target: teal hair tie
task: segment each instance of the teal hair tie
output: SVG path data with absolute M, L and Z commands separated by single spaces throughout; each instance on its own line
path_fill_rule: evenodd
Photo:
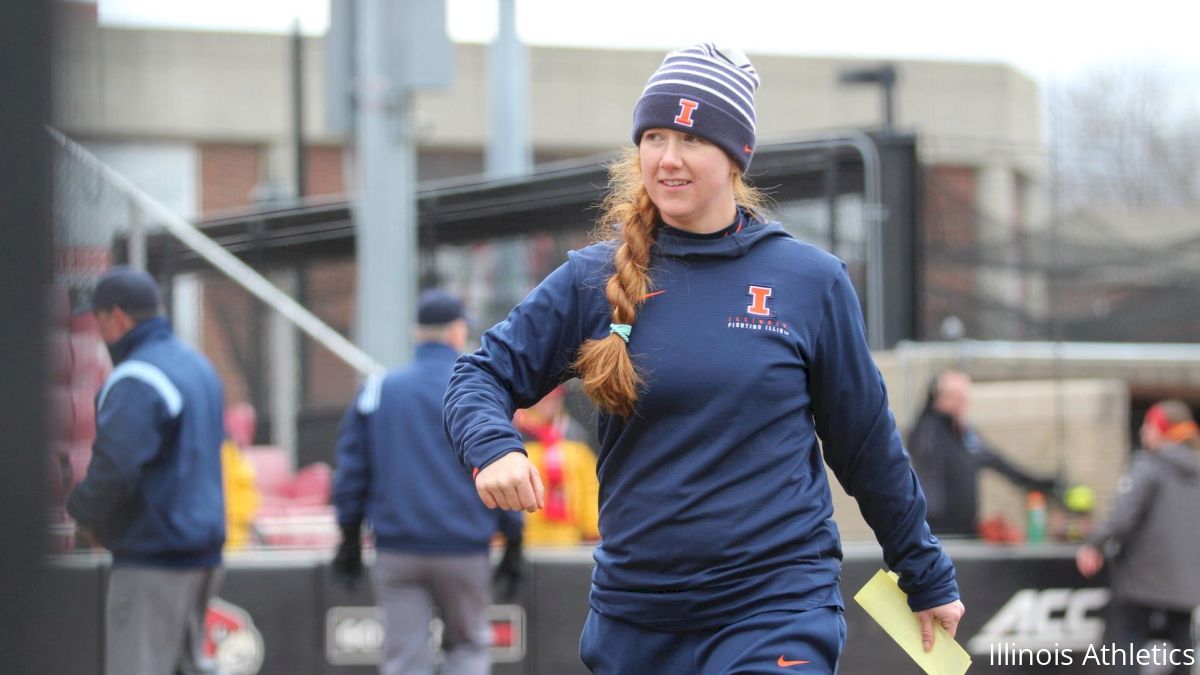
M 611 332 L 616 334 L 622 338 L 625 343 L 629 342 L 632 326 L 627 324 L 610 324 L 610 328 Z

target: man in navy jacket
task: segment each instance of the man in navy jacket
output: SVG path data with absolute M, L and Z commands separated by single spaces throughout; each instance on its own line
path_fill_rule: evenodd
M 206 605 L 219 582 L 225 529 L 220 453 L 223 436 L 222 385 L 208 360 L 178 340 L 161 311 L 160 291 L 147 273 L 119 266 L 103 274 L 94 291 L 92 304 L 114 365 L 96 400 L 96 436 L 86 476 L 70 495 L 66 507 L 74 520 L 112 553 L 113 567 L 108 582 L 105 613 L 106 673 L 124 675 L 215 672 L 203 653 Z
M 444 623 L 443 641 L 446 657 L 442 672 L 448 675 L 482 675 L 489 672 L 490 627 L 486 612 L 491 600 L 492 573 L 488 561 L 489 544 L 496 531 L 505 533 L 509 545 L 497 573 L 511 583 L 518 571 L 523 520 L 519 513 L 488 510 L 477 496 L 472 479 L 451 451 L 443 429 L 443 399 L 455 361 L 465 348 L 469 329 L 460 300 L 437 289 L 424 292 L 418 302 L 415 361 L 382 377 L 369 377 L 343 418 L 337 449 L 334 497 L 343 540 L 332 567 L 343 579 L 353 579 L 361 572 L 360 529 L 363 520 L 371 523 L 377 552 L 371 575 L 376 600 L 383 612 L 385 630 L 383 674 L 432 672 L 432 654 L 429 648 L 429 624 L 436 607 Z

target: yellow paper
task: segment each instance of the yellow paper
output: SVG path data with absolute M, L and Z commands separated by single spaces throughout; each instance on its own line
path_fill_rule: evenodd
M 922 643 L 918 619 L 908 606 L 906 596 L 897 584 L 897 576 L 893 573 L 880 570 L 853 597 L 865 610 L 904 650 L 929 675 L 963 675 L 972 663 L 969 654 L 939 625 L 934 625 L 935 635 L 932 651 L 925 652 Z

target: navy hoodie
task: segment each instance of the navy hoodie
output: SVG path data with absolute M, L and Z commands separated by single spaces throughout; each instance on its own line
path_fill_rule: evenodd
M 628 347 L 646 382 L 633 418 L 599 415 L 600 533 L 590 604 L 600 614 L 662 630 L 710 629 L 760 612 L 843 605 L 838 585 L 841 551 L 823 459 L 858 504 L 915 611 L 958 599 L 954 568 L 925 523 L 926 503 L 889 411 L 884 384 L 866 345 L 861 310 L 842 261 L 792 237 L 777 224 L 749 221 L 741 214 L 737 231 L 720 238 L 699 238 L 660 227 L 650 266 L 654 292 L 638 313 Z M 480 468 L 523 446 L 509 421 L 514 408 L 529 406 L 567 377 L 582 341 L 608 336 L 611 314 L 604 292 L 615 245 L 610 241 L 574 252 L 500 323 L 484 334 L 480 350 L 459 360 L 446 397 L 446 430 L 463 463 Z
M 208 360 L 175 338 L 166 318 L 158 317 L 140 323 L 109 348 L 115 367 L 96 398 L 96 433 L 92 458 L 84 479 L 68 497 L 67 510 L 78 523 L 92 530 L 113 555 L 114 564 L 188 568 L 210 567 L 219 564 L 226 531 L 220 448 L 224 437 L 222 392 L 219 379 Z
M 337 467 L 334 483 L 334 499 L 340 525 L 358 525 L 363 519 L 370 521 L 378 549 L 423 554 L 461 554 L 487 551 L 493 534 L 500 530 L 510 539 L 521 537 L 523 513 L 489 510 L 479 498 L 470 475 L 463 470 L 449 450 L 442 426 L 442 400 L 458 352 L 446 344 L 430 342 L 418 345 L 414 362 L 383 377 L 369 377 L 342 421 L 336 453 Z

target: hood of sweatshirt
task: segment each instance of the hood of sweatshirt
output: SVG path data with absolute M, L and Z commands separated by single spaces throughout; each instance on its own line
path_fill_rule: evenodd
M 112 344 L 106 344 L 113 366 L 118 365 L 124 361 L 134 349 L 146 341 L 172 335 L 172 328 L 166 317 L 156 316 L 139 323 L 127 333 Z
M 726 234 L 718 237 L 688 235 L 672 228 L 658 227 L 653 254 L 677 258 L 735 258 L 742 257 L 755 246 L 764 241 L 777 237 L 793 238 L 778 222 L 766 222 L 754 219 L 739 208 L 738 219 L 733 225 L 733 229 Z
M 1182 444 L 1165 446 L 1156 454 L 1173 469 L 1192 478 L 1200 473 L 1200 452 Z

